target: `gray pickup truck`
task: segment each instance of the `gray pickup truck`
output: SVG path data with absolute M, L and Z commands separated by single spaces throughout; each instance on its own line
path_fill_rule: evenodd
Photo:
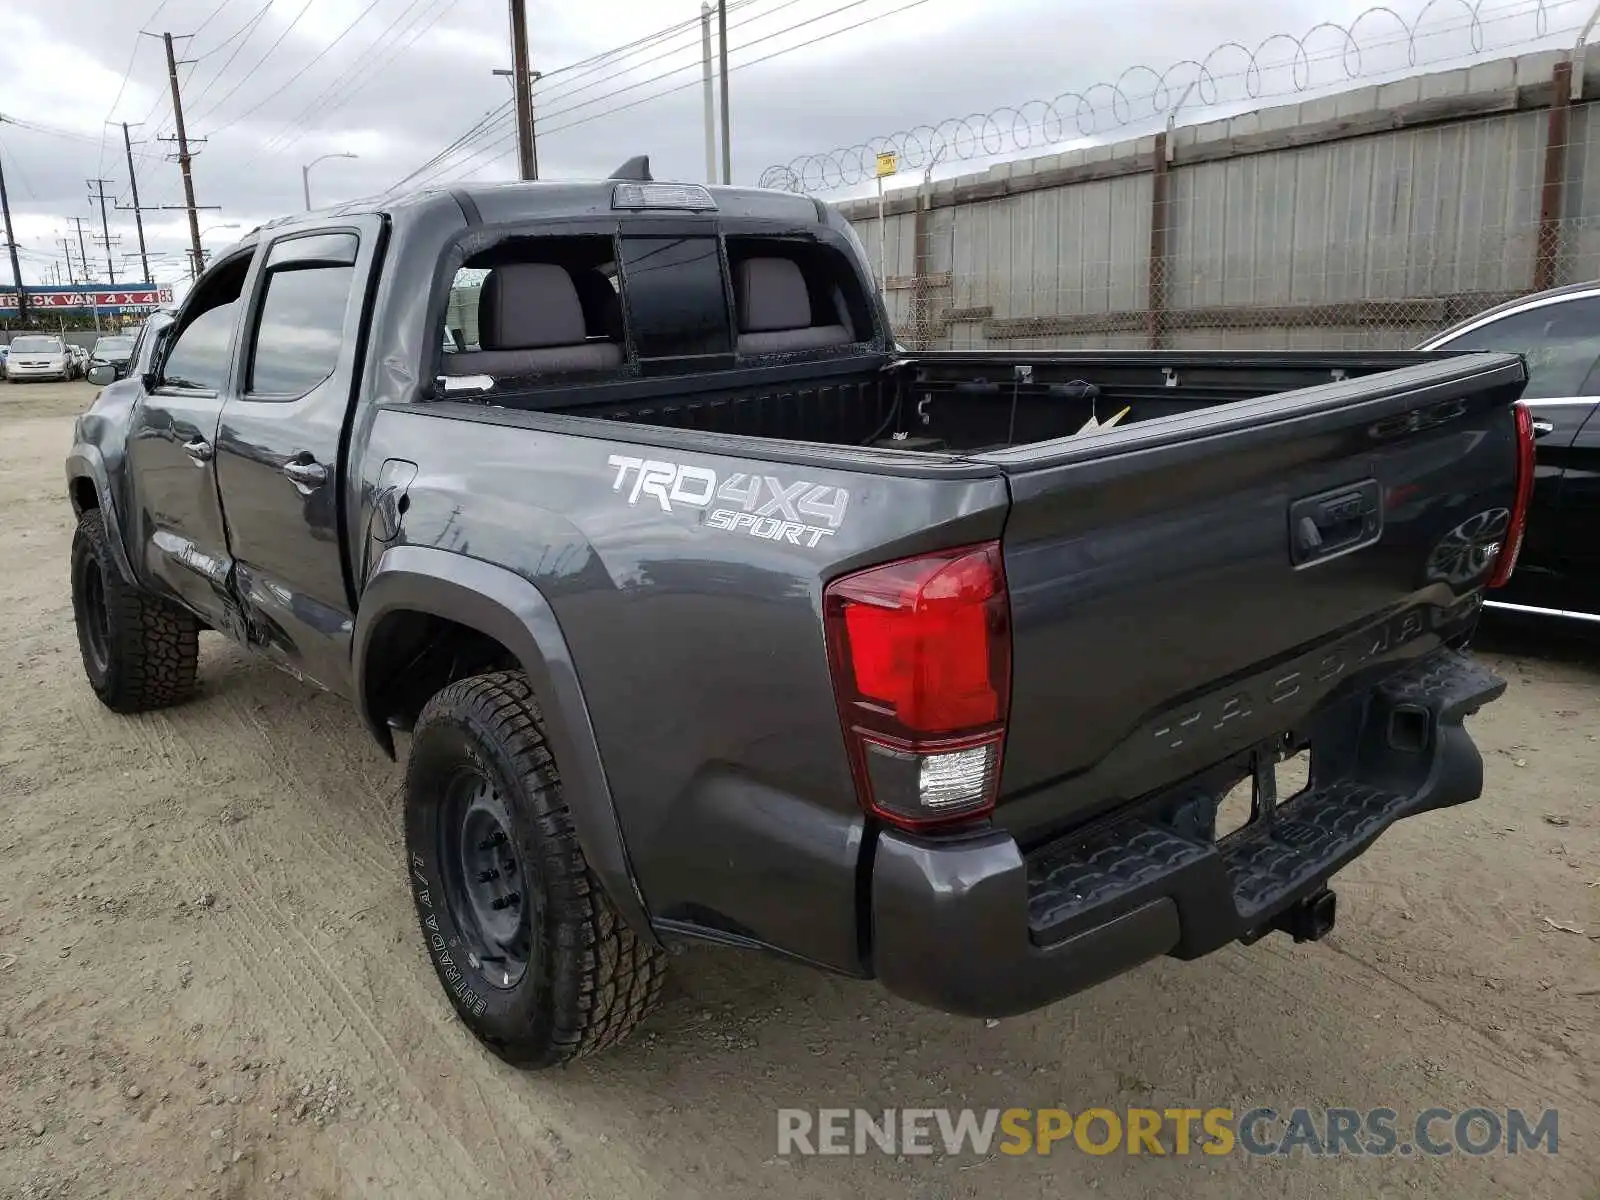
M 658 183 L 636 162 L 608 181 L 445 188 L 273 221 L 216 258 L 180 308 L 78 421 L 66 471 L 77 529 L 70 576 L 85 673 L 106 706 L 130 713 L 187 700 L 196 690 L 198 634 L 214 629 L 354 704 L 384 750 L 409 733 L 404 809 L 407 863 L 423 938 L 450 1001 L 473 1032 L 509 1062 L 542 1067 L 615 1043 L 659 997 L 668 947 L 690 939 L 774 951 L 958 1015 L 1005 1016 L 1042 1006 L 1157 956 L 1192 957 L 1276 930 L 1315 940 L 1335 918 L 1329 878 L 1398 819 L 1478 797 L 1483 770 L 1462 721 L 1505 687 L 1464 654 L 1486 588 L 1503 583 L 1515 561 L 1533 476 L 1522 359 L 1497 353 L 913 353 L 897 348 L 856 236 L 826 205 L 785 193 Z M 1219 802 L 1238 787 L 1251 801 L 1238 829 L 1219 826 Z M 1309 752 L 1309 783 L 1279 787 L 1282 760 Z

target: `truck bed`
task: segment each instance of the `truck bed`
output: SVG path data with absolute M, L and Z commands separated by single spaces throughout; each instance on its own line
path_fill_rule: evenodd
M 680 429 L 846 446 L 877 446 L 927 452 L 980 454 L 1072 437 L 1093 420 L 1128 426 L 1437 361 L 1443 356 L 1414 352 L 1351 354 L 1313 352 L 1066 352 L 1033 353 L 928 353 L 827 373 L 809 369 L 685 378 L 665 387 L 657 380 L 645 394 L 612 399 L 617 391 L 638 391 L 637 385 L 549 395 L 529 406 L 553 412 Z M 516 398 L 501 403 L 522 408 Z

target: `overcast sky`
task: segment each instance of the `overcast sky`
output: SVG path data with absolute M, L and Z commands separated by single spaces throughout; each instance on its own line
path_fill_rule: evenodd
M 131 204 L 120 122 L 131 123 L 142 205 L 176 205 L 183 200 L 178 167 L 165 159 L 173 126 L 163 45 L 139 30 L 194 35 L 178 47 L 188 133 L 205 140 L 194 160 L 195 188 L 212 251 L 265 219 L 302 207 L 301 165 L 330 152 L 359 156 L 320 162 L 311 173 L 313 202 L 323 204 L 386 191 L 508 100 L 509 81 L 490 72 L 510 65 L 506 0 L 75 0 L 54 4 L 12 1 L 0 26 L 0 148 L 26 280 L 38 283 L 61 258 L 59 239 L 82 216 L 86 237 L 101 230 L 85 181 L 102 176 L 120 204 Z M 900 0 L 729 0 L 734 180 L 754 184 L 767 166 L 950 117 L 1077 91 L 1098 99 L 1093 121 L 1115 125 L 1105 85 L 1140 64 L 1159 70 L 1233 40 L 1254 49 L 1276 33 L 1304 35 L 1323 20 L 1349 22 L 1368 5 L 1359 0 Z M 698 0 L 526 0 L 534 68 L 548 72 L 535 94 L 542 176 L 600 177 L 632 154 L 649 153 L 657 178 L 702 179 L 705 174 Z M 1479 0 L 1485 53 L 1571 42 L 1591 0 Z M 1266 44 L 1255 94 L 1281 104 L 1299 86 L 1330 87 L 1345 80 L 1340 36 L 1326 29 L 1313 34 L 1297 77 L 1288 40 Z M 513 178 L 517 169 L 509 116 L 504 113 L 417 181 Z M 1429 66 L 1471 51 L 1467 0 L 1389 0 L 1407 21 L 1424 14 L 1418 59 Z M 1361 23 L 1361 76 L 1390 75 L 1406 66 L 1404 32 L 1394 19 L 1377 13 Z M 157 279 L 185 276 L 186 226 L 182 212 L 146 213 L 145 228 Z M 1183 111 L 1190 119 L 1246 102 L 1243 54 L 1229 50 L 1216 58 L 1216 91 L 1192 94 Z M 132 213 L 118 210 L 109 221 L 120 281 L 138 276 Z M 1135 71 L 1122 86 L 1144 106 L 1127 117 L 1149 117 L 1152 76 Z M 608 59 L 589 61 L 681 22 L 688 26 Z M 106 277 L 106 249 L 89 242 L 95 280 Z

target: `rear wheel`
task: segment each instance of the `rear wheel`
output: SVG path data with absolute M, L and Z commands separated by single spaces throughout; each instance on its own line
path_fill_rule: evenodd
M 91 509 L 81 516 L 70 554 L 73 607 L 85 672 L 98 698 L 115 712 L 132 713 L 173 705 L 190 698 L 196 686 L 199 624 L 193 616 L 158 596 L 144 592 L 124 580 L 111 553 L 101 513 Z
M 658 999 L 665 974 L 665 955 L 633 933 L 611 907 L 584 859 L 528 682 L 520 672 L 495 672 L 450 684 L 429 701 L 415 725 L 406 779 L 406 835 L 414 900 L 431 960 L 453 1006 L 475 1035 L 500 1057 L 519 1067 L 546 1068 L 620 1043 L 642 1021 Z

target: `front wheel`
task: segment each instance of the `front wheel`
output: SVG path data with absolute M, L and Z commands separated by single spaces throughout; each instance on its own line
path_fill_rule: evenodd
M 584 859 L 528 681 L 521 672 L 495 672 L 450 684 L 427 702 L 415 726 L 406 775 L 405 826 L 414 901 L 431 960 L 453 1006 L 474 1034 L 502 1059 L 521 1068 L 549 1067 L 608 1048 L 632 1032 L 657 1002 L 665 975 L 665 954 L 633 933 L 613 909 Z
M 71 581 L 73 606 L 84 670 L 98 698 L 115 712 L 134 713 L 174 705 L 188 699 L 196 689 L 199 623 L 191 614 L 158 596 L 147 593 L 124 580 L 112 555 L 101 513 L 91 509 L 82 515 L 71 548 Z

